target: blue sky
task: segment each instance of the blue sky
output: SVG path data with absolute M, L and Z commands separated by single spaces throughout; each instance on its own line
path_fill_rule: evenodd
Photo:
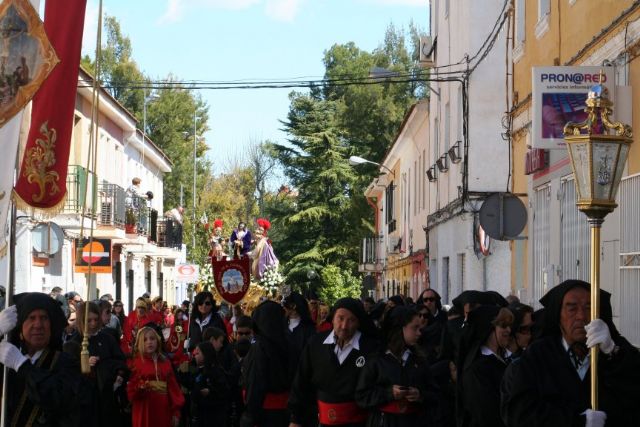
M 427 29 L 428 0 L 106 0 L 104 8 L 106 13 L 119 19 L 123 31 L 132 40 L 133 56 L 142 71 L 153 78 L 161 79 L 172 73 L 179 80 L 230 81 L 244 79 L 288 79 L 302 77 L 321 78 L 324 73 L 322 61 L 323 52 L 334 44 L 352 41 L 361 49 L 371 51 L 379 45 L 389 24 L 406 29 L 412 19 L 423 30 Z M 216 174 L 221 172 L 229 160 L 242 154 L 243 148 L 253 141 L 265 140 L 284 141 L 286 136 L 280 129 L 279 119 L 285 119 L 288 110 L 290 89 L 219 90 L 202 90 L 201 95 L 209 106 L 209 132 L 205 135 Z M 88 0 L 83 52 L 93 54 L 95 44 L 98 0 Z

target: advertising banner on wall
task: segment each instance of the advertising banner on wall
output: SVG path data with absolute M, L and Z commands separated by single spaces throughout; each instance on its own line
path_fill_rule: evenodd
M 594 85 L 599 83 L 599 76 L 601 69 L 604 74 L 603 84 L 609 91 L 609 97 L 615 104 L 615 76 L 613 67 L 585 66 L 570 67 L 558 66 L 556 67 L 534 67 L 532 74 L 533 79 L 532 92 L 532 147 L 540 149 L 565 149 L 563 129 L 567 122 L 580 122 L 586 119 L 585 102 L 589 89 Z
M 179 283 L 196 283 L 199 278 L 199 269 L 198 265 L 192 264 L 180 264 L 176 266 L 176 270 L 175 272 L 176 276 L 175 280 Z
M 77 273 L 112 273 L 112 248 L 110 239 L 86 238 L 74 240 L 74 271 Z

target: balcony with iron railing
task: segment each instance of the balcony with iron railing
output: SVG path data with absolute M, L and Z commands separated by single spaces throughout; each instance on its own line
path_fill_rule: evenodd
M 382 243 L 383 241 L 382 236 L 371 236 L 363 239 L 360 253 L 359 266 L 358 270 L 361 272 L 382 272 L 384 265 L 384 259 L 381 252 Z
M 152 228 L 150 219 L 151 217 L 151 211 L 156 212 L 155 214 L 156 218 L 158 213 L 154 210 L 148 207 L 148 199 L 137 195 L 128 194 L 126 198 L 125 221 L 125 229 L 127 234 L 135 234 L 149 236 Z
M 126 194 L 124 189 L 116 184 L 112 184 L 107 182 L 103 182 L 98 185 L 98 196 L 100 203 L 100 212 L 98 218 L 98 224 L 101 226 L 109 226 L 122 229 L 125 225 L 126 203 Z
M 67 193 L 62 213 L 67 214 L 83 214 L 88 217 L 95 217 L 97 209 L 97 202 L 94 198 L 94 191 L 97 185 L 97 178 L 94 173 L 79 165 L 69 165 L 66 183 Z
M 149 201 L 147 197 L 127 193 L 121 186 L 104 181 L 99 183 L 96 175 L 80 165 L 69 165 L 67 180 L 67 194 L 63 210 L 63 214 L 72 214 L 96 219 L 98 226 L 103 227 L 124 228 L 126 234 L 131 235 L 146 236 L 150 242 L 156 243 L 160 247 L 180 249 L 182 245 L 183 235 L 182 224 L 171 217 L 158 218 L 158 210 L 149 207 Z
M 176 249 L 181 249 L 183 238 L 183 228 L 180 222 L 171 217 L 165 216 L 165 217 L 157 221 L 157 238 L 156 242 L 159 247 L 164 247 Z

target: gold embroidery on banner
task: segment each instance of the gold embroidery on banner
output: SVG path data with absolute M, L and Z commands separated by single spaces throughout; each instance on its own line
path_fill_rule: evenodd
M 32 201 L 37 203 L 42 201 L 45 196 L 47 188 L 47 184 L 50 184 L 49 196 L 53 196 L 61 190 L 56 183 L 59 179 L 59 174 L 53 170 L 48 170 L 56 164 L 55 147 L 57 132 L 53 127 L 50 131 L 47 120 L 40 126 L 40 131 L 44 138 L 40 138 L 36 139 L 36 146 L 29 149 L 26 154 L 25 170 L 23 174 L 29 183 L 36 183 L 39 188 L 39 193 L 31 196 Z

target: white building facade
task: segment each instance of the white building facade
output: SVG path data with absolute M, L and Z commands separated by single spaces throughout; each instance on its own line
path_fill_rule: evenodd
M 377 274 L 376 298 L 385 298 L 397 294 L 409 296 L 415 300 L 428 285 L 426 234 L 427 185 L 423 170 L 428 149 L 429 101 L 425 100 L 417 103 L 410 108 L 394 142 L 383 161 L 380 170 L 381 176 L 370 184 L 365 194 L 376 207 L 377 238 L 367 239 L 363 247 L 367 247 L 367 242 L 374 247 L 370 253 L 377 253 L 377 259 L 371 260 L 369 272 Z M 361 271 L 367 272 L 367 263 L 363 259 Z
M 163 175 L 171 171 L 171 160 L 136 127 L 138 120 L 104 90 L 100 91 L 97 153 L 95 171 L 87 171 L 91 122 L 92 78 L 81 69 L 77 95 L 67 181 L 67 194 L 63 211 L 54 217 L 41 220 L 19 212 L 16 219 L 15 276 L 20 279 L 15 283 L 14 293 L 31 291 L 48 292 L 58 285 L 64 292 L 77 291 L 85 300 L 109 293 L 114 299 L 123 301 L 125 309 L 132 309 L 135 299 L 145 293 L 162 296 L 169 304 L 179 303 L 185 296 L 183 285 L 175 283 L 175 266 L 186 258 L 182 243 L 180 226 L 163 217 Z M 87 294 L 88 274 L 74 272 L 74 240 L 82 235 L 88 239 L 93 228 L 93 238 L 106 239 L 111 243 L 111 273 L 92 273 L 91 293 Z M 64 231 L 59 251 L 47 254 L 38 244 L 40 237 L 36 228 L 40 224 L 57 224 Z M 153 192 L 153 199 L 134 200 L 127 191 L 134 177 L 141 178 L 141 193 Z M 0 275 L 9 277 L 9 255 L 0 260 Z M 132 221 L 133 227 L 125 226 Z
M 507 89 L 504 78 L 506 51 L 505 44 L 506 31 L 498 32 L 494 45 L 484 43 L 503 14 L 504 0 L 469 1 L 431 0 L 431 50 L 422 54 L 429 56 L 430 77 L 435 80 L 461 77 L 459 81 L 431 81 L 431 88 L 427 160 L 421 175 L 427 180 L 426 227 L 428 231 L 429 275 L 431 288 L 439 292 L 444 302 L 450 303 L 452 299 L 464 290 L 494 290 L 506 296 L 511 290 L 511 256 L 508 242 L 493 241 L 483 236 L 479 228 L 478 213 L 484 199 L 490 194 L 508 191 L 510 168 L 509 145 L 502 137 L 502 119 L 508 108 L 505 102 Z M 463 76 L 472 68 L 465 86 Z

